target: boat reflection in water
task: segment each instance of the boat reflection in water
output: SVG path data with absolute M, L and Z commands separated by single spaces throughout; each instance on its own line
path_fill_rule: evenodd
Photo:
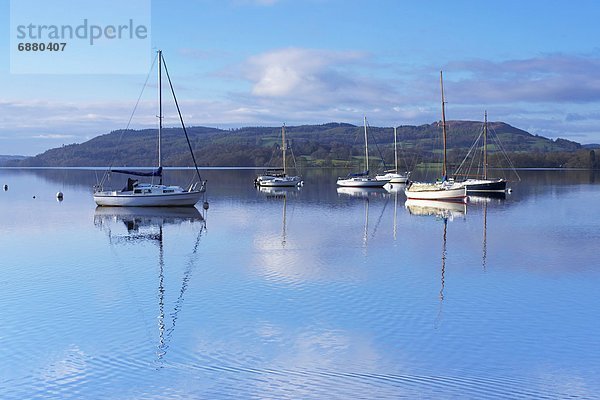
M 388 191 L 382 187 L 377 188 L 359 187 L 338 187 L 337 190 L 338 195 L 342 195 L 346 196 L 366 198 L 371 197 L 375 197 L 379 196 L 382 197 L 388 194 Z
M 256 189 L 267 198 L 281 198 L 289 196 L 295 196 L 302 190 L 302 186 L 288 187 L 270 187 L 260 186 Z
M 287 214 L 287 201 L 288 197 L 296 196 L 301 189 L 301 186 L 291 187 L 272 187 L 258 186 L 259 192 L 264 195 L 267 199 L 272 200 L 282 200 L 283 204 L 282 209 L 282 242 L 281 240 L 282 247 L 285 247 L 287 240 L 286 224 Z
M 399 200 L 399 196 L 401 193 L 404 194 L 404 190 L 406 187 L 406 183 L 394 183 L 390 182 L 383 187 L 390 195 L 394 200 L 393 226 L 393 238 L 395 242 L 397 239 L 397 213 Z
M 95 209 L 94 224 L 101 229 L 106 231 L 111 245 L 128 244 L 136 245 L 145 242 L 150 242 L 157 245 L 158 286 L 157 290 L 158 304 L 158 343 L 156 351 L 158 361 L 162 362 L 169 346 L 170 339 L 174 332 L 179 312 L 182 308 L 186 291 L 197 261 L 201 236 L 206 230 L 206 219 L 196 207 L 112 207 L 100 206 Z M 171 319 L 169 327 L 165 318 L 165 273 L 164 228 L 168 226 L 176 226 L 190 223 L 197 232 L 197 236 L 188 260 L 186 263 L 178 296 L 173 304 L 173 308 L 168 314 Z M 127 233 L 113 233 L 121 232 L 124 224 Z
M 439 294 L 439 299 L 440 303 L 438 315 L 436 319 L 436 328 L 441 320 L 442 314 L 442 307 L 444 298 L 445 278 L 445 267 L 447 255 L 447 231 L 448 221 L 452 221 L 456 218 L 466 216 L 467 208 L 465 203 L 449 202 L 445 201 L 421 200 L 407 199 L 405 206 L 411 215 L 424 216 L 432 216 L 443 220 L 443 234 L 441 256 L 441 284 Z
M 395 194 L 400 193 L 404 193 L 405 187 L 406 189 L 406 184 L 404 183 L 389 183 L 384 186 L 384 189 L 390 193 Z
M 473 195 L 469 195 L 469 202 L 476 203 L 480 203 L 489 202 L 494 199 L 499 200 L 505 200 L 507 197 L 507 193 L 511 193 L 508 190 L 503 192 L 481 192 Z
M 483 228 L 482 251 L 482 267 L 484 271 L 486 270 L 487 260 L 487 209 L 489 204 L 493 203 L 497 204 L 503 202 L 506 198 L 506 192 L 487 192 L 485 193 L 479 193 L 475 196 L 469 196 L 470 202 L 474 204 L 482 204 L 483 208 Z
M 385 198 L 386 200 L 379 216 L 373 229 L 372 236 L 375 236 L 383 215 L 388 203 L 390 195 L 388 191 L 384 188 L 338 187 L 337 190 L 338 195 L 364 199 L 365 215 L 364 219 L 363 242 L 363 247 L 366 252 L 368 247 L 369 229 L 369 206 L 371 198 Z
M 206 222 L 204 217 L 196 207 L 104 207 L 98 206 L 95 211 L 94 216 L 94 224 L 99 227 L 105 227 L 110 228 L 114 223 L 119 222 L 123 223 L 127 229 L 128 234 L 119 238 L 126 240 L 137 239 L 143 240 L 146 239 L 157 239 L 156 230 L 161 231 L 164 225 L 177 225 L 186 222 L 192 222 L 201 223 L 203 231 L 205 228 Z
M 456 217 L 464 217 L 467 211 L 467 207 L 465 203 L 459 202 L 428 200 L 406 199 L 405 206 L 411 215 L 432 216 L 438 217 L 447 220 L 452 220 Z

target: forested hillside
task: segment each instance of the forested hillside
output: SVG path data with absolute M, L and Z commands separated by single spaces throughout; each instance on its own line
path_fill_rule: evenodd
M 23 160 L 7 160 L 4 165 L 19 166 L 150 166 L 156 165 L 157 155 L 156 129 L 116 131 L 92 139 L 84 143 L 63 146 Z M 189 127 L 188 132 L 199 166 L 253 166 L 260 167 L 280 164 L 281 127 L 251 127 L 229 130 L 204 127 Z M 286 137 L 290 151 L 299 166 L 352 166 L 359 163 L 364 153 L 363 127 L 349 124 L 329 123 L 320 125 L 307 125 L 286 127 Z M 563 139 L 553 140 L 534 135 L 501 122 L 488 123 L 489 131 L 495 133 L 516 167 L 597 167 L 594 150 L 585 149 L 578 143 Z M 411 168 L 418 164 L 439 161 L 441 150 L 441 129 L 437 123 L 417 126 L 401 126 L 397 129 L 400 152 L 400 164 L 402 168 Z M 448 126 L 448 156 L 451 163 L 457 164 L 462 160 L 482 128 L 482 123 L 475 121 L 449 121 Z M 180 128 L 165 128 L 162 142 L 163 166 L 191 166 L 192 162 L 184 134 Z M 376 162 L 383 157 L 389 167 L 393 162 L 393 128 L 369 127 L 370 153 L 376 167 L 384 168 Z M 490 153 L 499 152 L 499 147 L 491 142 Z

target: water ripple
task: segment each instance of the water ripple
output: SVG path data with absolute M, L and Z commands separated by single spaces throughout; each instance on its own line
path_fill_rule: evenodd
M 543 399 L 572 397 L 574 393 L 558 392 L 548 389 L 548 382 L 541 380 L 534 382 L 530 379 L 442 376 L 350 372 L 322 369 L 288 369 L 258 368 L 239 365 L 176 363 L 170 366 L 183 372 L 200 371 L 218 376 L 218 383 L 222 389 L 217 398 L 238 397 L 277 398 L 285 399 L 302 398 L 359 398 L 363 399 L 424 398 L 436 398 L 440 399 L 459 398 L 495 399 L 502 398 L 525 399 Z M 586 396 L 585 390 L 581 395 Z

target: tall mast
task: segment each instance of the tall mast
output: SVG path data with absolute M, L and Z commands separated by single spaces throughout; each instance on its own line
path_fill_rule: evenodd
M 162 115 L 162 76 L 161 72 L 162 56 L 162 52 L 160 49 L 158 52 L 158 103 L 159 109 L 158 118 L 159 122 L 158 129 L 158 167 L 162 167 L 161 144 L 161 140 L 162 120 L 163 116 Z M 162 184 L 162 173 L 160 176 L 160 184 Z
M 284 176 L 286 173 L 286 151 L 285 132 L 285 122 L 282 127 L 282 139 L 283 165 L 283 170 Z
M 394 127 L 394 142 L 395 160 L 395 171 L 397 174 L 398 170 L 398 165 L 397 146 L 397 129 L 398 128 Z
M 366 116 L 364 116 L 364 126 L 365 146 L 365 153 L 366 169 L 367 173 L 369 170 L 369 166 L 368 147 L 367 128 L 367 123 Z
M 446 133 L 445 110 L 445 103 L 443 83 L 443 78 L 442 71 L 440 71 L 441 98 L 442 112 L 442 121 L 443 143 L 443 158 L 442 179 L 445 181 L 447 178 L 446 151 Z
M 484 142 L 483 155 L 484 175 L 484 179 L 487 179 L 487 169 L 488 165 L 487 158 L 487 111 L 486 109 L 484 116 Z

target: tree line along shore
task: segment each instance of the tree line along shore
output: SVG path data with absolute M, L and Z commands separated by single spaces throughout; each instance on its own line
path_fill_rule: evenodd
M 70 144 L 49 150 L 33 157 L 10 157 L 0 158 L 0 165 L 14 167 L 78 167 L 117 165 L 122 166 L 153 166 L 156 162 L 157 148 L 154 140 L 156 129 L 119 130 L 98 136 L 86 142 Z M 503 161 L 505 152 L 516 168 L 600 168 L 600 154 L 596 158 L 599 146 L 587 146 L 565 139 L 550 139 L 529 133 L 502 122 L 488 122 L 488 127 L 497 137 L 502 148 L 495 141 L 488 144 L 488 165 L 499 167 L 508 167 Z M 281 165 L 281 127 L 248 127 L 228 130 L 205 127 L 189 127 L 188 132 L 199 166 L 212 167 L 238 166 L 243 167 L 261 167 Z M 288 165 L 300 167 L 355 167 L 360 165 L 364 153 L 363 126 L 339 123 L 292 126 L 286 127 L 286 142 L 290 159 Z M 440 162 L 441 138 L 439 122 L 417 126 L 397 126 L 399 169 L 410 169 L 427 164 Z M 450 165 L 458 165 L 464 158 L 482 128 L 482 121 L 448 121 L 447 159 Z M 163 140 L 162 149 L 163 165 L 175 167 L 192 165 L 185 137 L 179 128 L 163 128 L 162 134 Z M 393 128 L 369 127 L 370 155 L 377 170 L 394 165 Z

